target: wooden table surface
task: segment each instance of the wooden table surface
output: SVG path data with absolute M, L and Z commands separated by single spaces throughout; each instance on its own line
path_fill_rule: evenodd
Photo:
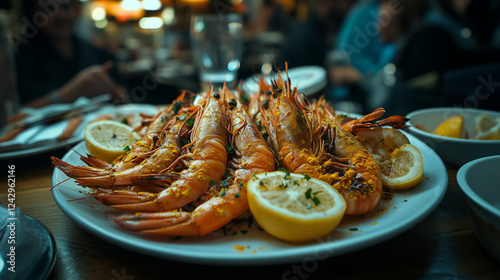
M 52 232 L 57 244 L 57 261 L 49 279 L 136 279 L 283 279 L 500 279 L 500 266 L 479 244 L 474 234 L 469 218 L 464 195 L 456 181 L 457 167 L 447 165 L 449 181 L 447 191 L 443 200 L 433 213 L 416 226 L 392 239 L 368 248 L 317 262 L 316 268 L 299 263 L 264 266 L 215 266 L 199 265 L 166 260 L 136 253 L 109 243 L 90 234 L 82 229 L 62 212 L 56 204 L 50 191 L 53 168 L 47 155 L 17 160 L 0 160 L 4 175 L 8 173 L 7 164 L 16 164 L 16 206 L 21 208 L 23 212 L 39 220 Z M 7 204 L 7 191 L 4 183 L 0 191 L 0 202 Z M 66 151 L 60 151 L 60 157 Z

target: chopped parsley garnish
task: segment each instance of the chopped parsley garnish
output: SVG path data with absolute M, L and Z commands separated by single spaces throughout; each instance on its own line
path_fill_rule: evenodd
M 240 96 L 240 102 L 243 104 L 247 103 L 249 99 L 248 100 L 248 96 L 243 94 L 243 95 Z
M 173 110 L 176 115 L 182 106 L 182 102 L 175 102 L 173 106 Z
M 305 193 L 306 200 L 307 199 L 311 199 L 311 196 L 312 190 L 310 187 Z
M 212 179 L 209 183 L 209 185 L 214 186 L 216 184 L 214 180 Z
M 306 173 L 304 176 L 304 179 L 309 180 L 312 178 L 308 175 Z
M 349 231 L 358 231 L 358 228 L 349 228 Z
M 315 206 L 317 206 L 321 203 L 319 199 L 317 198 L 316 194 L 320 193 L 321 191 L 316 192 L 312 193 L 312 189 L 310 187 L 305 193 L 305 198 L 307 199 L 311 199 L 313 202 Z M 310 210 L 309 204 L 308 207 Z
M 234 196 L 235 198 L 239 198 L 240 197 L 240 193 L 236 193 Z
M 121 121 L 121 123 L 128 125 L 128 120 L 125 118 L 124 117 Z
M 283 179 L 287 180 L 288 179 L 290 178 L 290 174 L 291 174 L 289 171 L 283 168 L 279 168 L 278 170 L 286 173 Z
M 123 150 L 128 151 L 132 150 L 131 149 L 130 146 L 127 145 Z
M 229 155 L 230 154 L 232 155 L 235 154 L 235 149 L 232 145 L 228 144 L 227 143 L 226 149 Z
M 187 120 L 186 123 L 188 126 L 193 126 L 194 124 L 194 118 L 191 118 Z
M 317 206 L 321 203 L 319 199 L 315 196 L 313 196 L 312 199 L 315 205 L 316 206 Z
M 229 187 L 230 183 L 230 180 L 233 178 L 231 177 L 230 177 L 226 179 L 221 182 L 221 186 L 225 188 Z
M 222 197 L 225 197 L 226 193 L 225 189 L 222 189 L 220 193 L 221 198 Z

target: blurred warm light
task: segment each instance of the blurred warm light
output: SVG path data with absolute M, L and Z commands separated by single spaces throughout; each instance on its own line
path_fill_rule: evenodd
M 292 11 L 296 4 L 296 1 L 294 0 L 277 0 L 276 2 L 280 3 L 285 10 L 288 11 Z
M 92 12 L 91 16 L 94 21 L 100 21 L 106 18 L 106 12 L 104 8 L 102 7 L 97 7 L 93 9 Z
M 142 3 L 142 8 L 147 11 L 153 11 L 160 10 L 162 6 L 162 4 L 160 0 L 143 0 Z
M 117 22 L 125 22 L 131 20 L 137 20 L 144 16 L 145 11 L 143 9 L 138 0 L 131 0 L 139 3 L 139 9 L 135 10 L 125 10 L 122 5 L 123 1 L 94 0 L 94 1 L 90 2 L 90 10 L 91 12 L 90 17 L 96 21 L 94 11 L 99 8 L 104 9 L 105 15 L 105 19 L 111 17 L 115 18 Z M 97 17 L 99 20 L 99 13 L 103 12 L 97 12 Z M 126 1 L 131 1 L 129 0 L 123 0 Z
M 161 17 L 144 17 L 139 20 L 139 27 L 143 29 L 158 29 L 162 27 L 164 23 Z
M 272 64 L 268 62 L 264 63 L 263 63 L 261 68 L 261 72 L 266 75 L 270 74 L 272 70 Z
M 103 29 L 107 27 L 108 25 L 108 21 L 105 17 L 104 19 L 96 21 L 95 22 L 95 26 L 100 29 Z
M 141 3 L 137 0 L 122 0 L 120 6 L 121 4 L 122 9 L 126 11 L 135 11 L 143 9 Z
M 173 7 L 168 7 L 164 8 L 161 15 L 163 20 L 166 25 L 170 25 L 174 23 L 175 21 L 175 11 Z

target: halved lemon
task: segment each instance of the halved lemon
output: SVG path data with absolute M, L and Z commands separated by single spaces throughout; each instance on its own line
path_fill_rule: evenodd
M 481 114 L 475 118 L 475 139 L 484 140 L 500 140 L 500 117 L 497 117 L 494 121 L 490 116 L 486 114 Z
M 398 190 L 407 189 L 415 186 L 420 183 L 423 178 L 423 158 L 421 153 L 418 148 L 411 144 L 404 144 L 404 145 L 395 150 L 391 154 L 392 165 L 389 174 L 382 173 L 382 177 L 385 185 L 390 188 Z
M 251 212 L 260 226 L 270 234 L 285 241 L 297 242 L 308 241 L 329 234 L 342 220 L 346 207 L 345 200 L 335 189 L 326 182 L 303 175 L 277 171 L 254 175 L 247 185 L 249 205 Z
M 374 130 L 362 130 L 358 132 L 356 136 L 360 142 L 364 145 L 373 157 L 375 161 L 380 168 L 382 172 L 391 169 L 392 163 L 391 155 L 393 151 L 399 148 L 405 144 L 411 143 L 404 133 L 397 129 L 386 127 Z
M 447 119 L 438 125 L 439 126 L 435 129 L 434 134 L 442 136 L 450 137 L 455 138 L 462 138 L 462 134 L 464 118 L 463 116 L 457 115 L 458 116 L 453 116 Z
M 85 127 L 84 134 L 84 139 L 88 152 L 92 155 L 100 159 L 110 163 L 114 161 L 118 157 L 126 153 L 139 139 L 139 135 L 129 126 L 119 122 L 107 120 L 103 120 L 90 123 Z

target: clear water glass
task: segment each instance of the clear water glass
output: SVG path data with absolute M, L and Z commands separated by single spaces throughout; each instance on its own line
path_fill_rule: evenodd
M 191 26 L 190 30 L 191 38 L 191 42 L 195 63 L 198 68 L 202 91 L 209 90 L 211 85 L 216 89 L 222 86 L 225 81 L 229 89 L 234 89 L 237 84 L 239 70 L 243 54 L 243 26 L 241 14 L 213 14 L 193 15 L 191 19 Z

